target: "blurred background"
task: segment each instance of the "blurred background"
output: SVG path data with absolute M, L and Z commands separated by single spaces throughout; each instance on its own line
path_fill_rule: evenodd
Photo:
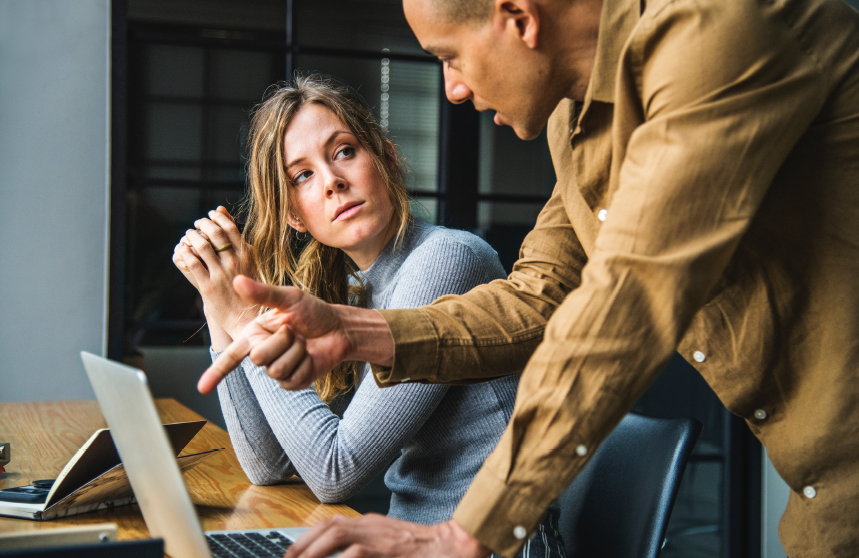
M 323 72 L 355 88 L 367 99 L 407 163 L 414 212 L 431 222 L 475 232 L 493 245 L 509 272 L 521 243 L 556 181 L 545 137 L 521 142 L 509 128 L 494 126 L 491 113 L 478 114 L 471 105 L 455 107 L 444 99 L 440 63 L 423 52 L 406 23 L 399 0 L 0 0 L 0 189 L 6 215 L 0 221 L 0 401 L 93 399 L 77 354 L 83 348 L 146 369 L 155 397 L 173 397 L 218 424 L 224 425 L 216 397 L 196 393 L 195 381 L 209 361 L 208 341 L 198 295 L 171 263 L 172 248 L 195 220 L 220 204 L 234 211 L 245 192 L 245 146 L 249 115 L 268 87 L 298 72 Z M 695 370 L 677 355 L 635 408 L 652 416 L 693 416 L 706 425 L 683 480 L 662 557 L 717 558 L 783 558 L 775 529 L 788 493 L 741 419 L 730 415 Z M 386 511 L 388 495 L 379 478 L 349 504 L 361 511 Z

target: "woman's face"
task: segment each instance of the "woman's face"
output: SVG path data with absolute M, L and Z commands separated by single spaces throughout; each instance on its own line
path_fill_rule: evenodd
M 311 103 L 301 108 L 294 116 L 285 134 L 285 157 L 288 175 L 291 179 L 290 191 L 291 213 L 289 224 L 300 232 L 308 232 L 318 241 L 329 246 L 342 249 L 362 269 L 369 267 L 391 239 L 397 228 L 394 218 L 394 210 L 385 185 L 370 154 L 335 114 L 322 105 Z

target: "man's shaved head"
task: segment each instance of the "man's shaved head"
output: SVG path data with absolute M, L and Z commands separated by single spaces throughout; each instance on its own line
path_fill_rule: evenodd
M 455 22 L 467 24 L 480 23 L 486 20 L 491 16 L 494 4 L 494 0 L 433 0 L 437 13 L 448 22 Z
M 594 62 L 603 0 L 403 0 L 404 15 L 423 49 L 441 60 L 447 100 L 455 104 L 471 101 L 478 111 L 495 110 L 494 122 L 499 125 L 510 125 L 520 139 L 533 139 L 539 135 L 558 103 L 565 98 L 584 99 Z

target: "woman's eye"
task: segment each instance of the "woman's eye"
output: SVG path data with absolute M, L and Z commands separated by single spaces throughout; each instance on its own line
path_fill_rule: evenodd
M 295 176 L 293 180 L 295 184 L 299 184 L 303 182 L 309 178 L 313 172 L 309 171 L 304 171 Z
M 340 149 L 337 153 L 335 157 L 338 158 L 346 158 L 350 157 L 354 154 L 355 150 L 352 146 L 347 146 Z

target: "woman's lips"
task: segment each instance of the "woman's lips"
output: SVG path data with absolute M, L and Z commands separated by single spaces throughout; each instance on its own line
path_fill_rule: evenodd
M 352 206 L 338 214 L 335 220 L 345 220 L 350 218 L 356 214 L 359 211 L 363 204 L 362 202 Z

